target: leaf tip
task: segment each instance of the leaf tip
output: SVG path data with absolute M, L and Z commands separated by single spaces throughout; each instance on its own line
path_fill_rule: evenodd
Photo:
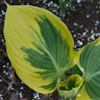
M 5 3 L 7 7 L 10 6 L 5 0 L 4 0 L 4 4 Z

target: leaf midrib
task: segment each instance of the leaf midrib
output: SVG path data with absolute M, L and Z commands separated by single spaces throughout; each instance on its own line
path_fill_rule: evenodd
M 58 69 L 57 66 L 58 68 L 57 64 L 52 56 L 45 47 L 42 43 L 40 43 L 45 52 L 48 54 L 52 61 L 56 70 L 58 71 Z

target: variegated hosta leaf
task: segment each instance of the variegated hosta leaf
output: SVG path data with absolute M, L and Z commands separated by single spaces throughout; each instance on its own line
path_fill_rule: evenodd
M 60 81 L 60 83 L 59 81 L 57 85 L 60 96 L 65 100 L 69 99 L 67 98 L 71 98 L 75 97 L 75 96 L 82 85 L 83 83 L 83 78 L 77 74 L 73 74 L 75 75 L 71 75 L 67 80 L 66 83 Z
M 12 65 L 16 71 L 18 75 L 22 80 L 25 83 L 31 88 L 35 90 L 36 91 L 43 93 L 49 93 L 53 92 L 56 88 L 57 79 L 60 78 L 64 77 L 64 71 L 69 68 L 73 66 L 77 61 L 78 59 L 78 55 L 73 49 L 73 47 L 74 43 L 71 35 L 65 24 L 62 22 L 55 16 L 50 12 L 42 8 L 35 7 L 27 5 L 28 6 L 23 5 L 17 6 L 11 6 L 7 4 L 7 8 L 8 8 L 6 13 L 4 29 L 4 34 L 6 42 L 7 52 Z
M 76 100 L 100 100 L 100 38 L 98 38 L 98 39 L 82 48 L 80 52 L 81 53 L 80 56 L 78 65 L 79 67 L 83 72 L 84 85 L 83 86 L 78 93 L 76 97 Z

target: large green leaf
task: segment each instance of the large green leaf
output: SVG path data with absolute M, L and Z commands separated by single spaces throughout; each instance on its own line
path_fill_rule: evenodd
M 27 5 L 28 6 L 23 5 L 19 6 L 11 6 L 7 4 L 8 8 L 6 13 L 4 29 L 4 34 L 6 42 L 7 52 L 12 65 L 16 71 L 18 76 L 22 79 L 22 81 L 28 85 L 28 86 L 36 91 L 43 93 L 49 93 L 53 92 L 56 88 L 56 86 L 58 78 L 63 78 L 65 70 L 72 67 L 73 65 L 77 63 L 78 58 L 78 54 L 73 49 L 73 47 L 74 43 L 71 35 L 65 24 L 54 15 L 50 12 L 42 8 L 35 7 Z
M 64 99 L 62 100 L 67 100 L 67 99 L 75 97 L 75 96 L 82 85 L 83 83 L 83 78 L 77 74 L 73 74 L 75 75 L 71 75 L 67 80 L 65 83 L 60 81 L 60 83 L 59 81 L 57 85 L 60 96 Z
M 81 69 L 83 73 L 84 83 L 83 87 L 81 88 L 76 97 L 76 100 L 100 100 L 100 38 L 98 38 L 98 39 L 82 48 L 80 51 L 80 56 L 78 65 L 80 69 Z

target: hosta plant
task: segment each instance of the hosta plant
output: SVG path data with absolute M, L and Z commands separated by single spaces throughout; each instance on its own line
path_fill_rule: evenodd
M 36 91 L 44 94 L 48 94 L 54 92 L 57 88 L 59 93 L 62 98 L 62 100 L 69 100 L 70 97 L 74 100 L 99 100 L 100 98 L 100 91 L 99 93 L 100 85 L 99 87 L 100 81 L 100 66 L 99 62 L 100 58 L 100 52 L 99 54 L 100 48 L 100 38 L 90 44 L 87 45 L 77 52 L 73 50 L 73 48 L 74 42 L 71 34 L 65 24 L 53 14 L 45 9 L 27 5 L 12 6 L 8 4 L 5 2 L 7 6 L 7 10 L 5 18 L 4 31 L 4 35 L 6 43 L 6 47 L 7 53 L 12 65 L 14 68 L 17 74 L 23 82 L 31 88 Z M 73 75 L 68 76 L 68 74 L 65 74 L 72 68 Z M 82 72 L 82 75 L 79 73 Z

